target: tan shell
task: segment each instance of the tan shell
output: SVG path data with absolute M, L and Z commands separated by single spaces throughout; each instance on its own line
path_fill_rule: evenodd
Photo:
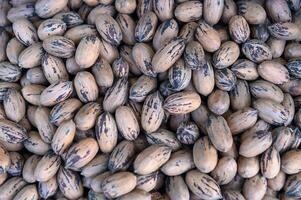
M 71 99 L 68 99 L 55 105 L 51 110 L 49 118 L 51 123 L 57 126 L 59 126 L 63 121 L 67 120 L 72 119 L 76 111 L 80 108 L 82 104 L 78 99 L 74 98 L 69 98 Z
M 185 44 L 183 39 L 176 39 L 172 40 L 167 44 L 159 49 L 154 55 L 152 59 L 152 67 L 154 72 L 157 73 L 161 73 L 167 71 L 180 57 L 184 51 L 185 47 Z
M 99 147 L 102 152 L 107 153 L 111 152 L 113 150 L 117 143 L 118 132 L 117 131 L 117 126 L 114 118 L 110 113 L 106 112 L 103 112 L 98 118 L 96 122 L 95 129 L 95 133 L 96 137 Z
M 55 83 L 54 83 L 49 86 L 41 93 L 40 100 L 41 105 L 46 106 L 52 106 L 58 103 L 63 101 L 69 97 L 72 94 L 73 90 L 73 86 L 71 81 L 60 81 Z
M 97 141 L 93 138 L 85 138 L 87 139 L 83 139 L 76 143 L 71 146 L 68 150 L 67 156 L 67 160 L 65 162 L 65 168 L 70 169 L 77 171 L 81 168 L 87 164 L 95 157 L 97 153 L 99 148 L 98 149 Z
M 1 158 L 0 162 L 1 160 L 0 169 L 1 173 L 6 173 L 9 168 L 11 164 L 11 159 L 9 154 L 6 149 L 2 146 L 0 146 L 0 152 Z
M 258 174 L 258 175 L 255 176 L 246 180 L 243 186 L 243 188 L 242 192 L 245 198 L 248 199 L 262 199 L 267 189 L 267 179 L 262 176 Z
M 1 120 L 0 121 L 0 139 L 6 142 L 11 143 L 20 143 L 27 139 L 28 137 L 26 133 L 27 132 L 25 128 L 18 124 L 9 120 L 3 119 Z
M 100 41 L 98 37 L 94 35 L 90 35 L 83 38 L 82 38 L 78 46 L 77 47 L 75 54 L 75 59 L 77 64 L 80 65 L 81 68 L 88 68 L 92 66 L 96 61 L 99 55 L 100 47 Z
M 45 51 L 52 55 L 63 58 L 69 58 L 73 56 L 75 51 L 75 45 L 73 41 L 65 37 L 61 36 L 53 36 L 49 37 L 43 41 L 43 47 Z
M 42 182 L 50 180 L 57 172 L 59 169 L 61 162 L 61 158 L 52 151 L 48 151 L 40 160 L 37 164 L 37 165 L 34 172 L 34 176 L 36 180 Z
M 133 142 L 125 140 L 124 140 L 118 144 L 114 149 L 110 155 L 108 162 L 108 169 L 113 173 L 117 172 L 118 171 L 123 171 L 127 169 L 130 165 L 131 164 L 135 154 L 135 147 Z
M 76 92 L 78 96 L 81 101 L 86 103 L 91 101 L 95 101 L 97 99 L 98 95 L 98 88 L 95 80 L 93 76 L 90 72 L 84 71 L 82 72 L 78 72 L 74 79 L 74 85 Z
M 108 163 L 109 159 L 109 155 L 107 154 L 98 154 L 87 164 L 81 169 L 81 175 L 85 177 L 93 177 L 99 174 L 100 173 L 104 172 L 107 168 Z
M 267 0 L 266 3 L 266 9 L 268 14 L 272 19 L 273 21 L 280 22 L 284 22 L 291 21 L 292 17 L 292 15 L 288 4 L 286 1 L 278 0 Z
M 237 171 L 240 176 L 244 178 L 250 178 L 254 176 L 259 172 L 260 168 L 260 164 L 259 159 L 257 156 L 253 157 L 249 157 L 249 158 L 241 156 L 239 156 L 237 163 Z
M 130 15 L 124 14 L 118 14 L 116 18 L 116 20 L 119 25 L 122 32 L 122 38 L 123 42 L 127 44 L 128 45 L 134 45 L 135 43 L 135 31 L 136 23 Z M 120 0 L 123 1 L 125 0 Z
M 253 97 L 258 98 L 270 99 L 276 102 L 280 103 L 283 101 L 284 97 L 283 91 L 277 86 L 274 84 L 267 81 L 261 80 L 257 80 L 249 84 L 250 88 L 250 91 Z
M 272 100 L 266 99 L 259 99 L 253 102 L 253 106 L 258 112 L 258 116 L 262 119 L 271 124 L 278 125 L 280 125 L 286 122 L 288 118 L 288 113 L 284 107 L 280 104 Z
M 214 72 L 213 68 L 210 62 L 207 62 L 203 67 L 198 70 L 193 70 L 192 75 L 192 77 L 193 83 L 198 93 L 199 93 L 205 96 L 209 95 L 213 90 L 215 85 Z
M 6 182 L 1 185 L 0 190 L 0 199 L 13 199 L 14 196 L 27 184 L 22 178 L 18 177 L 13 177 L 9 179 Z
M 230 183 L 235 176 L 237 171 L 237 164 L 234 158 L 226 156 L 227 157 L 224 157 L 220 158 L 215 168 L 211 173 L 212 178 L 214 178 L 219 185 L 224 185 Z
M 116 173 L 104 179 L 103 184 L 102 182 L 102 187 L 104 195 L 109 198 L 115 198 L 123 195 L 131 191 L 135 188 L 136 184 L 136 180 L 137 180 L 136 176 L 132 173 L 128 172 L 118 172 L 120 173 Z
M 183 26 L 180 31 L 178 35 L 180 38 L 184 39 L 186 43 L 192 41 L 194 39 L 194 35 L 195 31 L 198 26 L 199 25 L 195 22 L 190 22 L 184 25 Z
M 244 17 L 240 15 L 236 15 L 231 18 L 229 22 L 229 32 L 231 37 L 235 42 L 239 44 L 239 43 L 243 43 L 249 38 L 250 34 L 250 29 L 248 23 Z
M 222 198 L 221 190 L 219 186 L 215 180 L 208 175 L 200 172 L 196 170 L 192 170 L 187 173 L 186 172 L 185 180 L 188 187 L 192 193 L 198 196 L 199 198 L 211 200 L 218 199 Z
M 55 175 L 54 177 L 53 177 L 49 180 L 45 182 L 39 182 L 38 187 L 38 192 L 40 196 L 41 197 L 46 199 L 51 196 L 52 196 L 57 192 L 58 186 L 57 179 Z
M 118 24 L 115 20 L 115 19 L 110 16 L 111 15 L 103 14 L 99 14 L 96 19 L 95 24 L 98 31 L 103 39 L 113 45 L 118 46 L 122 39 L 122 32 Z
M 23 18 L 24 19 L 19 19 L 14 22 L 12 26 L 13 30 L 14 33 L 19 41 L 23 44 L 27 46 L 28 46 L 36 42 L 38 42 L 38 36 L 35 28 L 32 23 L 28 20 Z
M 75 125 L 73 121 L 71 120 L 61 123 L 60 125 L 57 129 L 52 139 L 51 146 L 53 150 L 56 154 L 60 155 L 65 152 L 65 151 L 71 144 L 75 135 Z
M 121 78 L 117 80 L 114 85 L 107 90 L 105 96 L 104 95 L 103 106 L 104 110 L 110 112 L 114 112 L 117 108 L 119 106 L 123 105 L 126 101 L 128 97 L 128 82 L 127 78 Z
M 40 40 L 43 40 L 51 36 L 56 35 L 63 35 L 67 29 L 67 27 L 63 20 L 57 19 L 48 19 L 44 21 L 39 25 L 37 33 L 38 35 Z
M 103 181 L 108 177 L 111 175 L 112 175 L 112 173 L 108 171 L 107 171 L 103 173 L 101 173 L 92 178 L 90 185 L 91 189 L 96 192 L 101 193 L 103 192 L 102 185 Z
M 229 117 L 227 117 L 227 122 L 231 131 L 232 134 L 238 134 L 254 126 L 257 121 L 258 115 L 258 111 L 251 108 L 244 108 L 244 109 L 237 111 L 229 115 Z
M 136 43 L 133 48 L 132 51 L 132 57 L 137 66 L 142 73 L 149 76 L 155 76 L 155 74 L 152 69 L 152 65 L 151 63 L 154 52 L 151 47 L 147 44 L 143 43 Z
M 43 141 L 50 144 L 55 131 L 55 129 L 54 125 L 51 124 L 49 117 L 50 112 L 49 109 L 48 109 L 44 107 L 39 107 L 35 112 L 34 117 L 36 126 Z
M 281 165 L 280 162 L 281 162 L 280 157 L 280 155 L 278 151 L 275 147 L 271 147 L 265 151 L 262 155 L 260 164 L 261 170 L 262 175 L 267 178 L 269 179 L 273 178 L 279 173 Z
M 65 37 L 71 40 L 76 44 L 78 44 L 82 38 L 86 37 L 87 36 L 95 36 L 97 35 L 97 31 L 95 27 L 91 25 L 83 24 L 84 25 L 79 25 L 71 28 L 66 31 L 64 35 L 64 37 Z
M 195 21 L 199 20 L 202 16 L 203 6 L 202 2 L 193 0 L 195 1 L 187 1 L 180 4 L 176 6 L 174 13 L 176 18 L 180 21 L 183 22 L 188 22 Z
M 143 190 L 137 189 L 134 190 L 124 195 L 119 198 L 121 200 L 130 200 L 134 199 L 145 200 L 151 200 L 151 194 Z
M 102 109 L 101 105 L 95 102 L 90 102 L 81 107 L 74 117 L 74 121 L 76 125 L 77 128 L 83 131 L 87 130 L 91 128 L 95 125 L 97 117 L 99 116 L 102 111 Z
M 109 63 L 104 59 L 98 59 L 95 64 L 94 64 L 92 68 L 92 72 L 96 81 L 97 85 L 100 87 L 110 87 L 114 84 L 113 83 L 114 78 L 112 69 Z
M 278 23 L 272 24 L 272 25 L 268 27 L 270 34 L 274 37 L 278 39 L 285 40 L 291 40 L 300 39 L 300 35 L 301 31 L 300 27 L 293 23 L 285 22 L 287 23 Z
M 41 85 L 31 84 L 32 85 L 28 85 L 22 88 L 22 95 L 26 101 L 33 105 L 37 105 L 36 106 L 40 105 L 40 95 L 42 92 L 46 87 Z
M 238 58 L 240 54 L 240 50 L 238 45 L 234 42 L 230 41 L 227 41 L 221 45 L 218 51 L 216 51 L 213 57 L 213 64 L 215 68 L 220 69 L 228 67 L 232 65 Z
M 161 23 L 158 27 L 152 41 L 154 49 L 157 50 L 158 50 L 162 47 L 168 43 L 177 36 L 179 31 L 179 27 L 178 23 L 174 19 L 170 19 Z
M 60 191 L 62 192 L 64 196 L 70 199 L 76 199 L 82 196 L 84 191 L 82 183 L 80 178 L 78 174 L 75 172 L 71 170 L 66 169 L 62 167 L 61 167 L 57 175 L 57 180 Z
M 9 89 L 11 90 L 8 90 L 5 97 L 3 101 L 3 104 L 6 115 L 8 119 L 14 121 L 14 122 L 18 122 L 24 117 L 26 112 L 25 101 L 20 92 L 14 89 Z
M 239 148 L 239 154 L 245 157 L 253 157 L 258 155 L 262 153 L 271 146 L 272 142 L 272 136 L 270 132 L 261 130 L 261 131 L 254 132 L 252 133 L 242 140 L 241 144 Z
M 150 41 L 153 37 L 155 33 L 157 27 L 158 19 L 155 13 L 153 12 L 147 12 L 149 13 L 145 13 L 139 20 L 135 28 L 135 39 L 139 42 L 145 42 Z
M 225 91 L 217 89 L 217 90 L 214 91 L 208 96 L 207 103 L 209 110 L 218 115 L 221 115 L 228 111 L 228 110 L 230 106 L 230 99 L 228 93 Z
M 231 131 L 228 125 L 226 120 L 221 116 L 210 115 L 207 122 L 206 129 L 210 140 L 217 150 L 221 151 L 222 152 L 227 152 L 231 147 L 233 143 L 233 140 Z
M 199 24 L 199 26 L 197 27 L 195 35 L 196 39 L 200 42 L 204 49 L 205 50 L 209 52 L 213 52 L 219 49 L 221 44 L 221 40 L 217 31 L 211 26 L 205 22 L 204 21 L 200 21 Z
M 148 133 L 150 133 L 156 131 L 160 126 L 162 122 L 164 116 L 163 103 L 163 99 L 160 94 L 159 92 L 155 92 L 147 96 L 147 97 L 144 102 L 142 109 L 141 116 L 141 125 L 144 130 Z
M 28 158 L 25 162 L 23 167 L 22 176 L 25 181 L 29 183 L 33 183 L 36 182 L 36 177 L 35 179 L 34 172 L 36 167 L 38 163 L 41 158 L 40 156 L 34 154 Z
M 239 13 L 240 14 L 246 19 L 249 24 L 262 24 L 265 22 L 267 15 L 265 9 L 259 4 L 255 2 L 241 1 L 240 1 L 238 5 Z
M 115 112 L 115 116 L 116 122 L 118 129 L 122 135 L 126 140 L 135 140 L 138 136 L 140 132 L 139 122 L 138 121 L 133 111 L 130 107 L 125 106 L 121 106 L 117 108 Z M 124 123 L 124 119 L 126 119 L 127 123 Z
M 11 64 L 18 64 L 18 59 L 19 55 L 25 48 L 25 46 L 15 37 L 8 41 L 7 45 L 6 46 L 6 55 Z
M 201 99 L 199 95 L 195 92 L 190 91 L 186 91 L 184 92 L 179 92 L 171 95 L 166 98 L 163 106 L 165 110 L 172 114 L 183 114 L 191 112 L 198 108 L 201 104 Z
M 189 195 L 190 196 L 188 188 L 182 176 L 175 176 L 171 177 L 167 177 L 166 186 L 166 192 L 171 199 L 189 199 Z
M 135 173 L 142 175 L 145 175 L 153 172 L 157 170 L 169 160 L 171 152 L 171 148 L 161 145 L 151 145 L 138 154 L 133 164 Z
M 59 2 L 58 2 L 55 0 L 39 0 L 35 5 L 35 11 L 38 16 L 42 18 L 48 18 L 54 15 L 64 9 L 68 2 L 68 0 L 63 0 Z
M 280 171 L 279 172 L 276 176 L 276 177 L 273 178 L 268 180 L 268 187 L 275 191 L 280 191 L 284 186 L 286 179 L 286 174 L 284 172 Z
M 41 59 L 44 52 L 43 48 L 41 43 L 34 43 L 25 49 L 19 54 L 18 61 L 18 65 L 22 68 L 32 68 L 40 65 L 41 63 Z
M 223 13 L 224 5 L 224 0 L 204 0 L 203 5 L 203 17 L 206 22 L 211 25 L 215 25 L 220 19 Z
M 299 173 L 301 170 L 300 165 L 299 165 L 301 153 L 300 151 L 296 149 L 297 150 L 292 150 L 288 151 L 281 156 L 281 170 L 287 174 L 292 174 Z
M 288 70 L 281 64 L 277 62 L 273 61 L 265 61 L 258 65 L 258 73 L 262 78 L 275 84 L 282 84 L 289 81 L 290 78 Z
M 44 141 L 38 132 L 34 131 L 30 131 L 28 134 L 28 136 L 27 140 L 24 141 L 24 146 L 28 151 L 38 155 L 44 155 L 47 151 L 51 149 L 51 147 L 48 143 L 44 142 Z
M 152 3 L 154 11 L 160 20 L 160 21 L 164 21 L 172 18 L 173 16 L 174 1 L 172 0 L 160 1 L 156 1 L 152 0 Z
M 165 175 L 170 176 L 177 176 L 182 174 L 188 171 L 188 170 L 193 169 L 195 165 L 194 164 L 193 159 L 192 152 L 184 150 L 179 150 L 179 151 L 172 153 L 169 159 L 161 168 L 161 170 Z
M 129 93 L 129 99 L 130 99 L 136 102 L 143 102 L 147 96 L 149 94 L 155 90 L 157 86 L 157 79 L 149 76 L 141 75 L 138 79 L 131 87 Z
M 57 82 L 60 81 L 67 81 L 69 78 L 69 76 L 66 69 L 65 64 L 62 59 L 51 55 L 47 53 L 45 53 L 42 58 L 41 62 L 43 70 L 43 73 L 48 82 L 52 84 Z
M 204 173 L 208 173 L 212 171 L 215 167 L 217 164 L 218 160 L 218 156 L 217 151 L 210 141 L 208 137 L 206 136 L 205 136 L 196 141 L 193 147 L 193 158 L 195 165 L 197 168 L 199 170 Z
M 36 185 L 32 184 L 30 185 L 28 185 L 24 187 L 15 195 L 14 200 L 25 200 L 29 199 L 34 200 L 38 200 L 39 198 L 39 197 Z
M 150 144 L 159 144 L 167 146 L 171 148 L 173 152 L 174 151 L 178 150 L 181 148 L 181 144 L 179 140 L 176 137 L 175 133 L 172 132 L 166 129 L 159 128 L 159 129 L 151 133 L 146 135 L 147 142 Z
M 231 69 L 238 78 L 246 80 L 256 80 L 258 77 L 259 76 L 257 70 L 257 65 L 253 62 L 249 60 L 245 59 L 239 59 L 232 65 Z
M 270 47 L 272 52 L 273 58 L 279 58 L 283 53 L 286 45 L 286 41 L 284 40 L 279 39 L 272 37 L 270 37 L 267 42 L 267 43 Z
M 137 184 L 136 188 L 141 189 L 145 191 L 149 192 L 154 189 L 154 188 L 162 183 L 161 177 L 162 179 L 163 175 L 158 171 L 157 171 L 150 174 L 144 175 L 138 175 L 137 178 Z

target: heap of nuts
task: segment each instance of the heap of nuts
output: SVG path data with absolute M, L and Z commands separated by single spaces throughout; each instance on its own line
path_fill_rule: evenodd
M 79 200 L 219 200 L 296 200 L 301 198 L 301 7 L 301 0 L 66 0 L 0 0 L 0 200 L 74 199 Z

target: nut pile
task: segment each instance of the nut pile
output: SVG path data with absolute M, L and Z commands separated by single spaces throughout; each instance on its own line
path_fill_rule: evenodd
M 0 0 L 0 200 L 74 199 L 87 200 L 220 200 L 288 200 L 301 199 L 301 75 L 301 0 L 70 0 Z

